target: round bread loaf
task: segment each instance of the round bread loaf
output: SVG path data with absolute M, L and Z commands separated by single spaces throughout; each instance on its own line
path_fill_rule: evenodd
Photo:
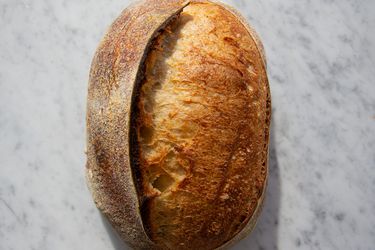
M 87 180 L 96 205 L 108 219 L 125 242 L 136 249 L 211 249 L 224 248 L 246 236 L 254 226 L 263 201 L 268 172 L 267 166 L 271 102 L 266 70 L 266 63 L 262 45 L 255 33 L 238 13 L 223 4 L 209 1 L 149 0 L 134 4 L 124 11 L 112 25 L 99 46 L 93 61 L 90 74 L 87 109 Z

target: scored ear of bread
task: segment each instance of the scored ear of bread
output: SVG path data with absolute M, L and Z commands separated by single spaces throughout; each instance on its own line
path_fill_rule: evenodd
M 263 47 L 255 33 L 237 13 L 225 5 L 209 1 L 165 1 L 152 0 L 137 3 L 124 11 L 111 27 L 98 49 L 93 61 L 90 76 L 87 113 L 87 158 L 87 177 L 90 189 L 97 205 L 125 241 L 136 249 L 212 249 L 225 247 L 245 236 L 253 228 L 262 204 L 268 173 L 267 166 L 270 114 L 270 98 Z
M 93 60 L 90 74 L 87 109 L 87 170 L 86 174 L 89 186 L 97 206 L 108 219 L 123 239 L 133 247 L 144 249 L 152 249 L 156 247 L 144 231 L 139 209 L 139 202 L 136 189 L 137 181 L 133 179 L 134 174 L 130 162 L 129 139 L 130 113 L 133 90 L 139 80 L 140 67 L 154 38 L 162 28 L 175 18 L 186 4 L 182 1 L 155 0 L 136 3 L 124 10 L 120 16 L 112 25 L 99 46 Z

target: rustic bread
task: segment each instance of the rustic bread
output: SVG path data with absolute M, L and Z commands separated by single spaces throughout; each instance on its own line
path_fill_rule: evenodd
M 98 207 L 106 216 L 125 241 L 136 249 L 212 249 L 225 247 L 243 237 L 253 228 L 263 200 L 267 177 L 267 166 L 270 114 L 270 96 L 266 72 L 266 63 L 262 45 L 255 33 L 236 12 L 224 5 L 210 1 L 166 1 L 150 0 L 138 3 L 125 10 L 112 26 L 99 47 L 93 61 L 90 76 L 87 115 L 88 150 L 87 175 L 89 186 Z

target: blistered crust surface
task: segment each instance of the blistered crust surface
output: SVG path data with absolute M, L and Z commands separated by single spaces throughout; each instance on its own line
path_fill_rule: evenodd
M 184 9 L 179 19 L 159 36 L 147 58 L 145 76 L 138 100 L 137 127 L 137 134 L 140 160 L 138 166 L 142 174 L 141 200 L 145 200 L 143 220 L 152 240 L 165 248 L 174 249 L 212 249 L 220 246 L 231 239 L 247 225 L 258 208 L 263 194 L 267 173 L 267 161 L 270 108 L 269 93 L 264 62 L 256 43 L 239 19 L 219 5 L 207 3 L 193 3 Z

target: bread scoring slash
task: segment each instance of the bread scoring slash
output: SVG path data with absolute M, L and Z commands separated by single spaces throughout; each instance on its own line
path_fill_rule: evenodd
M 124 11 L 112 25 L 99 46 L 93 60 L 90 75 L 87 108 L 87 181 L 96 205 L 111 223 L 123 240 L 136 249 L 212 249 L 225 248 L 244 237 L 253 229 L 263 202 L 268 172 L 268 151 L 271 102 L 266 70 L 266 63 L 262 44 L 254 31 L 236 11 L 218 2 L 206 1 L 149 0 L 136 3 Z

